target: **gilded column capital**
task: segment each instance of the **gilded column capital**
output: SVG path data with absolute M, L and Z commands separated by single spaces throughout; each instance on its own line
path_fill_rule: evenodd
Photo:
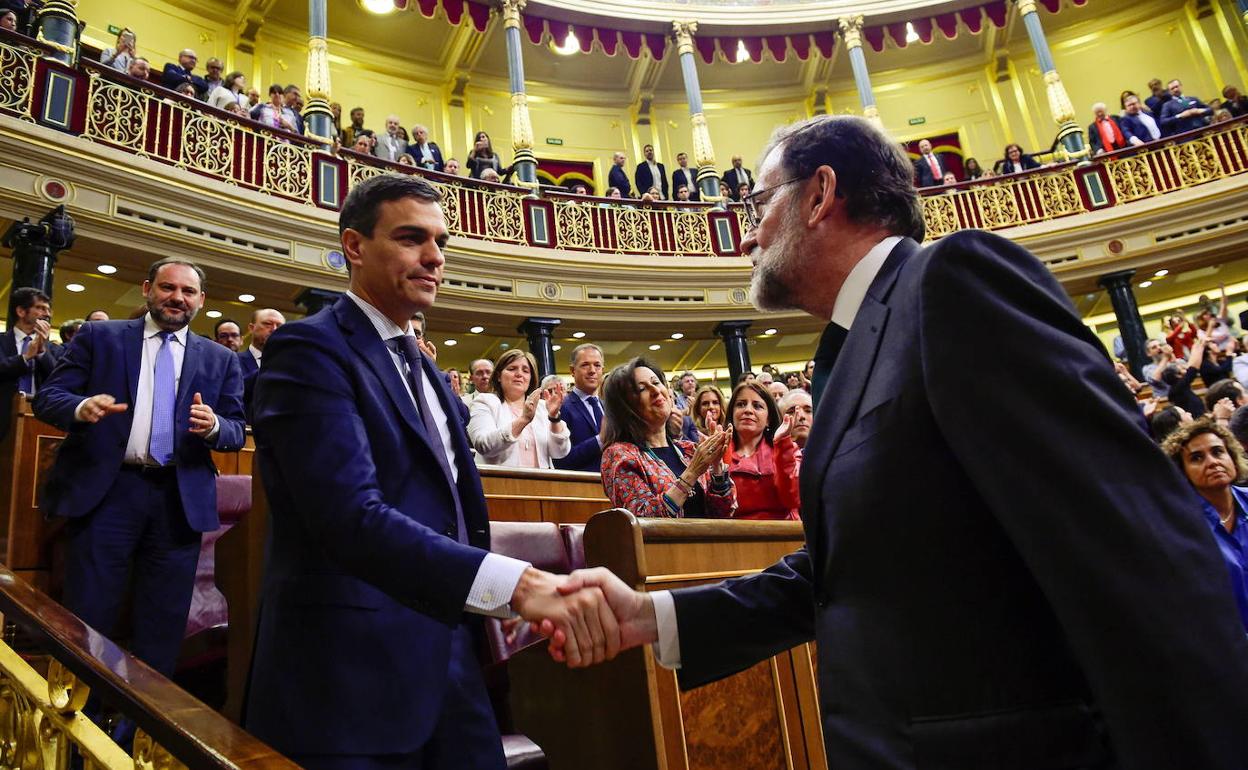
M 697 31 L 698 25 L 696 21 L 672 21 L 673 34 L 677 44 L 678 55 L 693 54 L 693 38 Z
M 527 101 L 527 95 L 522 92 L 511 94 L 511 109 L 512 124 L 511 129 L 513 150 L 532 150 L 534 143 L 533 133 Z
M 330 71 L 329 67 L 327 42 L 324 37 L 312 36 L 308 42 L 308 55 L 305 85 L 305 92 L 309 99 L 318 98 L 328 100 L 330 96 Z
M 1036 0 L 1015 0 L 1019 16 L 1022 17 L 1037 12 L 1037 7 Z
M 700 168 L 715 166 L 715 158 L 708 127 L 705 115 L 701 112 L 691 115 L 694 163 Z
M 862 45 L 861 31 L 864 23 L 864 17 L 860 15 L 848 17 L 839 17 L 838 22 L 843 40 L 848 48 L 860 48 Z
M 1075 111 L 1059 74 L 1055 69 L 1044 73 L 1044 78 L 1049 104 L 1054 120 L 1059 124 L 1075 120 Z
M 501 0 L 500 5 L 504 21 L 504 28 L 519 28 L 521 14 L 526 4 L 526 0 Z

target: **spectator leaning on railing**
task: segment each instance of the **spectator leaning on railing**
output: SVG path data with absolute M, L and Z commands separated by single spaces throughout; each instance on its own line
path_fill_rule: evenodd
M 1140 145 L 1161 138 L 1162 134 L 1160 126 L 1154 116 L 1144 110 L 1137 95 L 1129 94 L 1123 98 L 1124 114 L 1120 120 L 1119 125 L 1128 143 L 1132 145 Z
M 1089 146 L 1094 156 L 1128 147 L 1128 142 L 1121 128 L 1117 117 L 1108 114 L 1106 105 L 1101 101 L 1092 106 L 1094 121 L 1089 125 L 1087 133 Z
M 273 84 L 268 88 L 269 102 L 257 106 L 251 113 L 252 119 L 272 128 L 295 132 L 296 128 L 295 116 L 292 110 L 284 105 L 284 90 L 280 84 Z
M 1162 108 L 1160 120 L 1163 135 L 1167 136 L 1201 128 L 1208 124 L 1213 111 L 1209 106 L 1197 99 L 1183 95 L 1181 81 L 1173 78 L 1167 86 L 1171 97 Z
M 134 31 L 124 27 L 118 35 L 115 46 L 103 50 L 100 57 L 100 63 L 109 66 L 120 72 L 128 72 L 132 60 L 137 56 L 136 47 L 136 37 Z
M 13 32 L 17 32 L 18 22 L 18 16 L 12 9 L 5 9 L 0 12 L 0 29 L 7 30 Z
M 180 51 L 178 63 L 167 63 L 162 71 L 161 85 L 171 90 L 178 90 L 178 87 L 184 83 L 192 84 L 196 95 L 205 94 L 207 90 L 207 85 L 204 79 L 192 73 L 198 60 L 196 53 L 190 48 Z

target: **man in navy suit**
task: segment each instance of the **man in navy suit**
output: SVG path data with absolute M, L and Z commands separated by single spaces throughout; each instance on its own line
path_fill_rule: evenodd
M 563 418 L 568 427 L 572 446 L 567 456 L 554 460 L 555 468 L 599 473 L 601 469 L 601 434 L 603 411 L 598 395 L 604 370 L 604 358 L 601 348 L 591 343 L 583 343 L 575 347 L 571 355 L 571 373 L 575 384 L 565 400 L 562 412 Z
M 750 295 L 761 310 L 800 309 L 829 321 L 814 360 L 815 414 L 800 473 L 806 547 L 757 575 L 679 591 L 637 594 L 605 570 L 573 577 L 605 587 L 627 645 L 652 641 L 663 664 L 678 667 L 683 688 L 732 675 L 795 645 L 817 639 L 819 694 L 828 766 L 839 768 L 1129 768 L 1139 770 L 1244 768 L 1243 715 L 1248 707 L 1248 647 L 1218 551 L 1190 487 L 1150 440 L 1136 404 L 1121 385 L 1104 350 L 1048 269 L 1025 249 L 992 234 L 964 230 L 922 247 L 923 220 L 907 157 L 889 137 L 861 117 L 823 116 L 779 129 L 764 154 L 743 249 L 755 263 Z M 964 345 L 970 334 L 984 347 Z
M 1161 138 L 1162 134 L 1160 127 L 1154 117 L 1143 110 L 1138 96 L 1128 95 L 1123 102 L 1125 114 L 1120 118 L 1119 125 L 1129 144 L 1133 146 L 1138 146 Z
M 669 198 L 669 189 L 665 166 L 655 160 L 655 151 L 652 145 L 648 144 L 643 147 L 644 161 L 638 164 L 635 171 L 634 180 L 639 194 L 647 191 L 652 188 L 658 189 L 664 199 Z
M 238 451 L 244 442 L 240 370 L 235 356 L 223 347 L 190 331 L 189 324 L 203 304 L 204 273 L 197 266 L 175 258 L 154 263 L 142 288 L 148 311 L 141 319 L 87 323 L 77 332 L 57 368 L 35 397 L 34 410 L 38 418 L 67 431 L 45 488 L 41 507 L 46 515 L 66 518 L 64 605 L 101 633 L 113 634 L 133 572 L 133 653 L 162 674 L 173 674 L 189 610 L 202 533 L 217 529 L 216 472 L 210 451 Z
M 697 171 L 688 167 L 688 158 L 687 153 L 681 152 L 676 155 L 678 166 L 672 173 L 670 189 L 674 198 L 680 185 L 685 185 L 689 192 L 688 200 L 699 201 L 700 192 L 697 182 Z
M 449 233 L 436 189 L 417 175 L 377 176 L 354 187 L 340 211 L 341 246 L 350 266 L 350 290 L 329 309 L 280 328 L 268 341 L 254 397 L 256 459 L 271 509 L 270 540 L 245 722 L 249 731 L 307 768 L 396 768 L 497 770 L 504 767 L 501 743 L 474 653 L 473 633 L 480 615 L 548 617 L 574 638 L 572 657 L 578 664 L 610 658 L 618 648 L 618 630 L 597 589 L 564 598 L 556 592 L 567 580 L 489 551 L 487 509 L 461 416 L 463 407 L 416 341 L 409 319 L 433 305 L 442 276 Z
M 1182 95 L 1182 82 L 1175 78 L 1167 86 L 1171 98 L 1162 105 L 1159 121 L 1164 137 L 1200 128 L 1208 125 L 1213 111 L 1210 107 L 1196 98 Z
M 608 182 L 609 187 L 613 187 L 619 190 L 622 198 L 633 198 L 633 193 L 627 175 L 623 168 L 626 158 L 623 152 L 616 152 L 613 156 L 613 165 L 609 171 Z
M 916 179 L 917 187 L 928 187 L 943 184 L 944 175 L 947 170 L 933 150 L 930 140 L 922 139 L 919 143 L 919 157 L 913 163 Z
M 254 396 L 254 384 L 261 365 L 264 349 L 271 334 L 286 322 L 284 317 L 277 309 L 265 308 L 254 311 L 252 319 L 248 326 L 250 341 L 248 348 L 237 353 L 243 378 L 244 390 L 244 411 L 249 423 L 252 416 L 252 404 Z
M 49 340 L 51 311 L 50 299 L 46 294 L 32 287 L 22 287 L 12 291 L 10 299 L 15 318 L 14 327 L 0 336 L 0 439 L 6 437 L 11 426 L 14 396 L 19 392 L 33 395 L 51 373 L 63 351 L 63 347 Z
M 727 189 L 727 195 L 736 201 L 741 201 L 740 187 L 747 184 L 751 189 L 754 184 L 754 178 L 751 171 L 743 167 L 743 158 L 739 154 L 731 157 L 732 166 L 723 176 L 724 185 Z
M 203 99 L 207 93 L 207 82 L 201 77 L 192 73 L 197 62 L 197 54 L 192 49 L 184 49 L 179 54 L 179 60 L 177 64 L 170 62 L 165 65 L 161 77 L 161 85 L 171 90 L 175 90 L 184 83 L 190 83 L 195 89 L 197 97 Z
M 430 142 L 428 128 L 423 125 L 415 125 L 412 130 L 412 139 L 406 149 L 406 154 L 410 156 L 417 167 L 440 172 L 444 171 L 445 167 L 442 154 L 436 142 Z

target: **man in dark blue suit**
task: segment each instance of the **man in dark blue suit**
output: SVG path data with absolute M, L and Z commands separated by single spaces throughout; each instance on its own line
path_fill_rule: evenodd
M 252 319 L 248 326 L 250 341 L 248 348 L 237 353 L 244 382 L 244 410 L 248 423 L 252 418 L 252 406 L 254 395 L 254 384 L 261 365 L 264 349 L 271 334 L 286 322 L 281 312 L 271 308 L 264 308 L 254 311 Z
M 1164 136 L 1168 136 L 1194 130 L 1208 125 L 1213 111 L 1210 107 L 1196 98 L 1183 95 L 1181 81 L 1174 79 L 1167 86 L 1171 98 L 1162 105 L 1159 122 Z
M 670 198 L 665 166 L 655 160 L 655 151 L 652 145 L 648 144 L 643 147 L 644 160 L 636 167 L 634 178 L 638 194 L 642 194 L 652 188 L 658 189 L 663 199 Z
M 412 130 L 412 140 L 408 143 L 405 153 L 410 156 L 416 166 L 430 170 L 441 172 L 445 169 L 442 153 L 437 143 L 429 140 L 428 128 L 423 125 L 415 125 Z
M 1119 122 L 1121 129 L 1129 144 L 1133 146 L 1138 146 L 1161 138 L 1162 134 L 1160 127 L 1153 116 L 1142 110 L 1139 98 L 1135 95 L 1128 95 L 1123 101 L 1124 113 Z
M 203 99 L 207 93 L 207 82 L 201 77 L 192 73 L 197 62 L 197 54 L 192 49 L 184 49 L 179 54 L 179 60 L 177 64 L 171 62 L 166 64 L 162 72 L 161 81 L 162 86 L 171 90 L 175 90 L 184 83 L 190 83 L 195 89 L 197 97 Z
M 966 230 L 922 247 L 923 218 L 904 153 L 889 137 L 861 117 L 823 116 L 780 129 L 765 152 L 742 248 L 755 263 L 750 295 L 761 310 L 800 309 L 830 322 L 817 349 L 813 385 L 817 406 L 800 473 L 806 546 L 758 575 L 678 591 L 637 594 L 604 570 L 579 576 L 581 583 L 604 585 L 627 644 L 657 642 L 660 662 L 679 667 L 681 686 L 692 687 L 733 674 L 795 645 L 817 639 L 819 694 L 828 766 L 846 770 L 874 768 L 1129 768 L 1141 770 L 1244 768 L 1243 714 L 1248 707 L 1248 647 L 1216 545 L 1184 480 L 1150 440 L 1136 405 L 1115 375 L 1110 360 L 1049 270 L 1026 250 L 992 234 Z
M 32 287 L 21 287 L 12 291 L 10 301 L 15 317 L 14 327 L 0 336 L 0 439 L 6 437 L 11 426 L 13 397 L 19 392 L 33 395 L 51 373 L 63 351 L 62 346 L 49 341 L 51 310 L 50 299 L 46 294 Z
M 189 331 L 189 324 L 203 303 L 203 273 L 196 265 L 170 258 L 153 264 L 142 287 L 148 311 L 141 319 L 87 323 L 77 332 L 57 368 L 35 397 L 35 416 L 66 431 L 42 497 L 43 513 L 66 518 L 64 605 L 97 630 L 111 635 L 119 618 L 131 573 L 134 577 L 132 652 L 162 674 L 172 675 L 187 619 L 202 534 L 219 526 L 216 504 L 216 471 L 210 451 L 238 451 L 244 442 L 240 373 L 236 357 L 228 349 Z
M 433 304 L 445 265 L 442 249 L 450 236 L 436 190 L 421 177 L 395 174 L 371 178 L 352 189 L 340 212 L 341 245 L 350 266 L 350 290 L 329 309 L 280 328 L 268 341 L 254 399 L 256 459 L 272 511 L 269 547 L 245 722 L 251 732 L 307 768 L 396 768 L 496 770 L 504 766 L 501 743 L 475 657 L 473 635 L 480 615 L 548 617 L 574 638 L 571 657 L 583 664 L 614 656 L 619 632 L 597 589 L 562 598 L 556 591 L 567 579 L 490 552 L 486 505 L 461 418 L 462 406 L 418 344 L 409 319 Z
M 627 174 L 624 170 L 624 165 L 626 158 L 623 152 L 616 152 L 613 156 L 613 165 L 609 171 L 608 182 L 609 187 L 614 187 L 619 190 L 623 198 L 634 198 Z
M 570 369 L 575 385 L 565 398 L 562 414 L 569 430 L 572 446 L 567 456 L 554 460 L 555 468 L 599 473 L 601 469 L 601 434 L 603 411 L 598 395 L 604 370 L 604 360 L 601 348 L 590 343 L 579 344 L 572 352 Z

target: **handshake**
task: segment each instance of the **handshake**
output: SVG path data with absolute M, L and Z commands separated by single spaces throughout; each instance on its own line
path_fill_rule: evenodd
M 550 639 L 549 653 L 556 661 L 565 662 L 572 668 L 584 667 L 613 659 L 619 652 L 658 640 L 656 616 L 650 595 L 633 590 L 605 567 L 578 570 L 568 575 L 557 575 L 530 567 L 522 575 L 513 595 L 510 607 L 521 617 L 504 622 L 509 641 L 514 639 L 522 623 L 528 622 L 533 631 Z

